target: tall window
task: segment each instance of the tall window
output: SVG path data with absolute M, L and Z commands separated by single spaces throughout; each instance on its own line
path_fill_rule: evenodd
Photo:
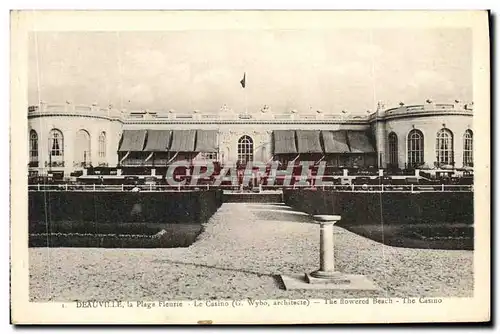
M 438 165 L 444 164 L 448 165 L 453 164 L 453 157 L 454 159 L 453 150 L 453 135 L 450 130 L 442 128 L 437 134 L 436 141 L 436 157 Z
M 252 138 L 246 135 L 243 135 L 238 141 L 238 159 L 240 163 L 246 163 L 250 161 L 253 161 L 253 142 Z
M 77 132 L 76 136 L 75 149 L 75 165 L 84 167 L 89 165 L 91 162 L 91 149 L 90 134 L 85 130 L 82 129 Z
M 31 130 L 30 133 L 30 160 L 31 162 L 35 162 L 38 161 L 38 136 L 36 131 L 35 130 Z
M 56 129 L 54 129 L 50 131 L 49 138 L 49 153 L 50 157 L 63 157 L 64 153 L 64 146 L 63 139 L 64 141 L 63 135 L 61 131 Z
M 100 133 L 98 140 L 98 156 L 100 161 L 104 161 L 106 157 L 106 134 L 104 131 Z
M 419 130 L 413 128 L 408 135 L 408 163 L 409 167 L 414 167 L 420 165 L 424 163 L 423 159 L 424 157 L 424 138 L 423 133 Z
M 463 137 L 463 165 L 464 167 L 473 166 L 473 134 L 471 130 L 470 129 L 465 131 L 465 133 Z
M 398 140 L 397 135 L 393 132 L 392 131 L 389 135 L 388 139 L 389 147 L 389 162 L 391 166 L 396 167 L 398 166 Z

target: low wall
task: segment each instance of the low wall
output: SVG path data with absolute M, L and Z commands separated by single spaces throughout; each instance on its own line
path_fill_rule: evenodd
M 431 223 L 442 224 L 460 224 L 473 225 L 474 217 L 473 192 L 432 192 L 410 193 L 393 193 L 389 192 L 381 193 L 341 192 L 299 189 L 301 190 L 285 190 L 283 195 L 285 203 L 297 210 L 312 214 L 337 214 L 342 216 L 342 220 L 337 225 L 342 226 L 376 225 L 381 223 L 388 224 L 427 224 Z

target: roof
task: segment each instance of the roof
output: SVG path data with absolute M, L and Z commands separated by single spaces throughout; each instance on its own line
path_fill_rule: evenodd
M 297 150 L 295 136 L 295 130 L 273 130 L 273 136 L 274 154 L 296 154 Z
M 347 143 L 347 135 L 345 129 L 340 131 L 322 131 L 322 136 L 324 145 L 324 149 L 325 153 L 344 153 L 351 152 Z
M 172 143 L 169 151 L 178 152 L 195 152 L 195 146 L 196 130 L 173 130 L 172 139 Z
M 172 131 L 168 130 L 147 130 L 147 138 L 145 147 L 143 151 L 156 152 L 161 152 L 168 151 L 171 141 L 171 135 Z
M 316 130 L 296 130 L 297 142 L 297 153 L 323 153 L 320 141 L 320 131 Z
M 196 145 L 195 152 L 204 152 L 208 153 L 213 152 L 218 152 L 218 146 L 217 139 L 218 131 L 216 130 L 197 130 L 196 139 Z
M 124 130 L 122 134 L 121 144 L 118 150 L 119 152 L 138 151 L 143 151 L 144 144 L 146 137 L 146 130 Z

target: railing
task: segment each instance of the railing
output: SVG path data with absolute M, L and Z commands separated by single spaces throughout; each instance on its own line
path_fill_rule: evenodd
M 320 191 L 324 190 L 342 192 L 368 192 L 372 193 L 391 192 L 419 193 L 426 192 L 473 192 L 473 185 L 420 185 L 418 184 L 410 185 L 320 185 L 312 186 L 311 185 L 295 185 L 262 185 L 260 188 L 263 191 L 274 191 L 286 189 L 303 189 Z M 69 191 L 73 192 L 88 191 L 130 192 L 137 186 L 124 184 L 112 185 L 97 185 L 53 184 L 36 184 L 34 185 L 28 185 L 28 191 Z M 208 190 L 213 189 L 230 190 L 242 192 L 250 192 L 259 189 L 259 187 L 252 188 L 229 184 L 213 185 L 209 184 L 203 185 L 190 184 L 178 185 L 138 185 L 137 188 L 142 192 L 155 192 Z
M 444 111 L 449 112 L 454 112 L 469 113 L 473 112 L 473 107 L 469 104 L 465 104 L 461 103 L 455 104 L 436 104 L 432 103 L 430 104 L 420 105 L 402 106 L 395 108 L 391 108 L 386 110 L 386 115 L 388 116 L 405 114 L 414 113 L 419 113 L 440 112 Z M 371 114 L 375 116 L 377 114 Z
M 121 117 L 121 112 L 118 110 L 111 107 L 103 108 L 96 105 L 77 105 L 68 102 L 61 104 L 43 103 L 39 105 L 29 106 L 28 109 L 29 114 L 59 113 L 66 114 L 71 114 L 75 113 L 88 115 L 93 116 L 108 116 Z

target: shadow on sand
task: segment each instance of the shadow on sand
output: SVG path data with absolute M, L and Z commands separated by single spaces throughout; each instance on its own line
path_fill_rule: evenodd
M 285 290 L 285 286 L 279 274 L 263 273 L 249 270 L 240 268 L 234 268 L 222 267 L 197 263 L 183 262 L 181 261 L 163 260 L 158 259 L 153 261 L 159 263 L 167 263 L 181 265 L 190 266 L 198 268 L 202 268 L 213 269 L 221 271 L 245 273 L 245 274 L 254 275 L 258 277 L 267 277 L 272 278 L 274 283 L 276 287 L 280 289 Z

